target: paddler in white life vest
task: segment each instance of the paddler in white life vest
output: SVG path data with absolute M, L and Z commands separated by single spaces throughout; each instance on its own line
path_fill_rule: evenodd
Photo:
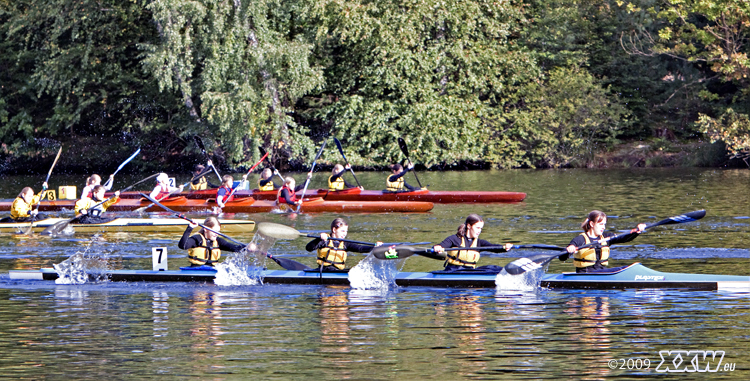
M 342 177 L 346 171 L 350 170 L 351 168 L 350 164 L 347 163 L 345 167 L 340 164 L 334 165 L 331 176 L 329 176 L 328 181 L 328 187 L 329 191 L 335 191 L 356 188 L 357 186 L 349 183 Z
M 574 264 L 578 273 L 613 272 L 626 266 L 614 268 L 607 268 L 610 255 L 610 247 L 612 244 L 628 242 L 632 240 L 645 230 L 646 224 L 640 224 L 627 235 L 620 239 L 604 241 L 600 244 L 579 250 L 578 248 L 595 241 L 600 241 L 606 238 L 616 236 L 615 232 L 605 232 L 607 220 L 606 214 L 598 210 L 590 211 L 588 216 L 581 225 L 584 232 L 572 240 L 567 248 L 568 254 L 558 257 L 562 261 L 567 260 L 570 254 L 574 254 Z
M 197 234 L 190 236 L 191 232 L 199 225 L 191 223 L 186 229 L 177 245 L 181 249 L 188 250 L 188 258 L 191 267 L 210 266 L 214 266 L 219 260 L 221 256 L 221 251 L 239 252 L 243 250 L 246 246 L 235 244 L 225 239 L 214 232 L 201 228 Z M 221 228 L 219 221 L 214 217 L 207 217 L 204 222 L 203 225 L 213 230 L 220 232 Z M 254 250 L 254 246 L 252 243 L 247 246 L 249 250 Z
M 283 211 L 286 211 L 290 209 L 296 210 L 297 206 L 301 203 L 301 198 L 295 193 L 303 189 L 304 185 L 296 186 L 296 181 L 291 177 L 286 177 L 283 186 L 278 190 L 276 203 L 278 208 Z M 308 173 L 307 177 L 311 178 L 312 173 Z
M 199 178 L 195 178 L 197 176 L 204 172 L 206 167 L 201 164 L 197 164 L 194 168 L 191 178 L 195 179 L 189 184 L 191 190 L 202 190 L 218 188 L 219 186 L 212 183 L 204 176 L 200 176 Z M 207 165 L 211 167 L 212 163 L 211 160 L 208 160 Z
M 101 185 L 101 177 L 97 174 L 92 174 L 86 181 L 86 185 L 83 189 L 81 193 L 81 198 L 92 198 L 93 188 L 98 185 Z M 105 191 L 110 191 L 113 185 L 114 174 L 110 174 L 108 181 L 102 186 L 105 188 Z
M 174 187 L 169 185 L 169 176 L 165 173 L 160 173 L 156 178 L 157 184 L 150 194 L 150 197 L 160 201 L 165 198 L 169 197 L 172 193 L 178 193 L 183 191 L 184 187 L 182 184 L 180 187 Z
M 90 224 L 110 222 L 115 218 L 108 218 L 102 217 L 102 214 L 112 205 L 119 201 L 119 191 L 115 192 L 113 197 L 100 205 L 96 205 L 105 200 L 105 194 L 106 188 L 100 184 L 93 187 L 91 198 L 87 197 L 83 197 L 76 202 L 74 209 L 76 214 L 82 214 L 71 221 L 72 222 L 78 224 Z
M 219 207 L 222 208 L 226 205 L 226 203 L 233 200 L 234 196 L 231 192 L 236 188 L 241 187 L 243 183 L 247 181 L 247 176 L 246 174 L 242 176 L 242 180 L 236 187 L 232 188 L 234 181 L 232 175 L 224 175 L 222 178 L 222 185 L 218 188 L 216 198 L 216 202 Z
M 34 208 L 35 205 L 40 202 L 44 190 L 47 189 L 47 184 L 45 181 L 42 191 L 35 196 L 32 187 L 27 187 L 23 188 L 11 205 L 10 216 L 3 218 L 1 222 L 24 222 L 31 221 L 32 219 L 36 221 L 48 218 L 45 214 L 39 213 Z
M 278 171 L 274 167 L 273 171 L 271 168 L 265 168 L 261 173 L 259 177 L 258 184 L 258 189 L 261 191 L 272 191 L 277 189 L 277 187 L 273 181 L 273 177 L 276 173 L 280 178 L 281 176 Z
M 499 252 L 506 252 L 512 249 L 513 243 L 507 243 L 503 245 L 495 244 L 479 238 L 484 226 L 483 218 L 477 214 L 470 214 L 466 219 L 464 224 L 459 226 L 456 234 L 448 237 L 439 244 L 432 247 L 436 253 L 446 252 L 445 271 L 475 270 L 485 270 L 489 272 L 498 272 L 503 268 L 495 265 L 490 265 L 482 266 L 478 268 L 477 264 L 480 257 L 480 248 L 484 246 L 504 246 L 505 250 Z M 477 250 L 446 251 L 445 248 L 451 248 L 453 247 L 476 247 Z
M 412 191 L 419 190 L 420 188 L 412 186 L 405 182 L 403 176 L 410 171 L 414 167 L 410 164 L 406 169 L 400 163 L 390 165 L 391 174 L 387 179 L 386 183 L 387 187 L 386 190 L 391 192 L 395 192 Z
M 337 241 L 336 238 L 345 239 L 348 233 L 348 223 L 342 218 L 337 218 L 332 221 L 330 233 L 321 233 L 319 238 L 315 238 L 306 245 L 306 250 L 310 252 L 317 251 L 317 259 L 318 269 L 325 271 L 333 271 L 345 269 L 347 256 L 348 251 L 363 253 L 368 253 L 372 250 L 373 246 L 341 241 Z M 382 245 L 382 242 L 377 242 L 376 246 Z

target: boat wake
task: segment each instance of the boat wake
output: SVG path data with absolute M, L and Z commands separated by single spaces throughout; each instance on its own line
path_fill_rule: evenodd
M 497 276 L 495 281 L 496 285 L 496 290 L 509 291 L 537 291 L 543 277 L 546 273 L 548 267 L 548 263 L 544 267 L 526 272 L 518 275 L 513 275 L 509 274 L 503 269 Z
M 228 257 L 225 261 L 216 265 L 217 273 L 215 277 L 214 283 L 221 286 L 237 286 L 258 285 L 263 283 L 262 272 L 265 267 L 265 254 L 275 243 L 276 239 L 260 234 L 256 233 L 251 243 L 244 249 L 240 252 Z
M 398 272 L 398 264 L 403 260 L 380 260 L 369 254 L 365 259 L 361 261 L 349 271 L 348 276 L 351 288 L 364 290 L 385 289 L 396 286 L 395 279 Z

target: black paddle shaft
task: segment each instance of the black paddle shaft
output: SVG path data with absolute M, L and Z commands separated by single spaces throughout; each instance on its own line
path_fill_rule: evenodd
M 402 152 L 405 156 L 407 160 L 412 166 L 413 167 L 413 164 L 410 159 L 407 145 L 403 138 L 399 137 L 398 140 L 399 146 Z M 415 168 L 411 169 L 414 174 L 416 180 L 420 187 L 421 188 L 423 187 L 417 175 Z
M 344 160 L 350 168 L 349 169 L 353 176 L 359 187 L 361 187 L 361 185 L 356 176 L 347 158 L 344 153 L 341 143 L 338 139 L 334 137 L 334 141 L 338 149 Z

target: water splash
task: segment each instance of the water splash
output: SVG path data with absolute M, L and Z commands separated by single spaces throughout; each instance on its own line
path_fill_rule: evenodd
M 94 242 L 98 240 L 99 236 L 97 233 L 88 243 L 83 252 L 76 252 L 63 262 L 53 265 L 58 275 L 58 279 L 55 280 L 56 284 L 83 284 L 91 280 L 95 282 L 106 281 L 109 268 L 106 256 L 99 253 L 91 253 L 89 252 Z
M 216 265 L 217 272 L 214 283 L 221 286 L 231 286 L 254 285 L 262 284 L 262 272 L 265 267 L 266 252 L 272 247 L 276 240 L 275 239 L 256 232 L 251 243 L 243 250 L 230 256 L 223 262 Z
M 398 270 L 398 265 L 400 261 L 388 260 L 381 260 L 369 255 L 348 272 L 348 277 L 351 287 L 355 289 L 371 290 L 376 289 L 386 289 L 396 285 L 395 280 Z
M 497 290 L 538 291 L 540 283 L 549 265 L 547 264 L 541 268 L 533 270 L 517 275 L 508 274 L 504 269 L 498 274 L 495 281 Z

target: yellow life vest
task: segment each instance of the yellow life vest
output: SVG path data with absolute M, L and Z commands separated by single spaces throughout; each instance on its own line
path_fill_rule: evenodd
M 74 206 L 74 210 L 76 214 L 80 214 L 82 210 L 89 209 L 88 212 L 89 216 L 98 217 L 108 208 L 119 200 L 118 196 L 114 198 L 107 200 L 100 205 L 96 206 L 102 201 L 97 201 L 90 198 L 82 198 L 77 201 Z
M 344 242 L 340 241 L 337 249 L 333 243 L 334 239 L 330 239 L 326 247 L 318 249 L 317 260 L 318 265 L 323 266 L 328 266 L 332 265 L 338 269 L 344 269 L 347 257 L 347 253 L 344 249 Z
M 479 251 L 473 250 L 462 250 L 458 251 L 446 251 L 446 264 L 475 268 L 477 264 L 480 257 Z M 477 247 L 479 239 L 475 238 L 472 243 L 470 247 Z M 466 246 L 464 237 L 461 237 L 461 248 Z
M 273 181 L 268 181 L 265 185 L 261 185 L 260 182 L 263 179 L 259 179 L 258 184 L 258 189 L 261 191 L 272 191 L 274 190 L 274 186 Z
M 41 197 L 41 193 L 38 195 L 34 195 L 30 203 L 26 203 L 26 201 L 21 197 L 17 197 L 13 202 L 11 206 L 11 217 L 14 219 L 30 217 L 30 212 L 35 204 L 39 202 Z
M 211 241 L 210 246 L 206 246 L 206 239 L 203 235 L 199 233 L 202 241 L 200 245 L 192 248 L 188 249 L 188 258 L 191 264 L 200 265 L 213 265 L 214 262 L 218 262 L 221 255 L 221 251 L 218 246 L 217 240 Z M 206 254 L 210 252 L 210 257 Z
M 192 181 L 190 184 L 190 189 L 193 190 L 203 190 L 207 189 L 207 181 L 204 175 L 198 179 L 198 183 L 196 184 L 195 185 Z
M 343 176 L 339 176 L 336 180 L 332 182 L 331 179 L 333 175 L 329 176 L 328 181 L 329 191 L 345 190 L 345 182 L 342 177 Z
M 598 263 L 604 266 L 608 266 L 609 251 L 610 251 L 606 241 L 601 244 L 603 247 L 591 247 L 579 250 L 574 255 L 574 263 L 575 267 L 580 268 L 592 266 Z M 592 243 L 586 232 L 580 235 L 584 236 L 586 244 Z M 598 238 L 603 240 L 603 235 Z
M 390 179 L 392 175 L 388 176 L 388 177 L 386 181 L 387 189 L 389 191 L 399 191 L 404 190 L 404 186 L 405 182 L 403 176 L 399 177 L 396 181 L 391 182 Z

